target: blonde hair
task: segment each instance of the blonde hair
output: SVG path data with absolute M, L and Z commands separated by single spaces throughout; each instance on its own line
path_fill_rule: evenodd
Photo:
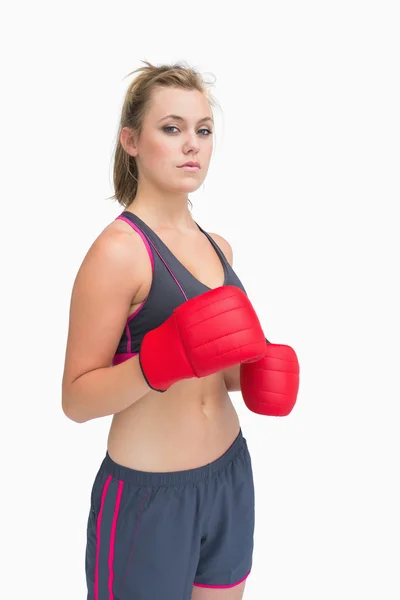
M 208 88 L 211 82 L 207 82 L 197 70 L 183 62 L 176 63 L 172 65 L 163 65 L 155 66 L 147 61 L 143 61 L 146 66 L 139 68 L 126 76 L 139 73 L 129 86 L 124 99 L 114 152 L 113 179 L 115 194 L 109 198 L 117 201 L 126 209 L 134 200 L 137 192 L 138 182 L 138 171 L 135 158 L 125 151 L 120 140 L 121 131 L 125 127 L 133 129 L 139 136 L 142 130 L 144 118 L 150 107 L 152 90 L 159 87 L 172 87 L 198 91 L 204 94 L 212 109 L 218 105 Z

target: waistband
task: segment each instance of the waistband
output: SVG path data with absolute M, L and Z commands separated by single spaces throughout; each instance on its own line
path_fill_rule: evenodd
M 186 470 L 170 472 L 151 472 L 132 469 L 116 463 L 110 456 L 107 451 L 102 463 L 102 469 L 104 469 L 115 478 L 135 485 L 152 487 L 182 484 L 191 482 L 194 483 L 199 482 L 223 470 L 227 465 L 240 451 L 247 447 L 246 439 L 243 436 L 241 428 L 238 435 L 232 444 L 224 454 L 214 461 L 203 466 Z

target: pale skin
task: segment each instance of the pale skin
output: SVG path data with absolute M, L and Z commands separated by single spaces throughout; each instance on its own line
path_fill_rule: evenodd
M 122 130 L 120 139 L 125 151 L 136 158 L 139 171 L 139 183 L 136 197 L 128 209 L 148 224 L 192 274 L 209 288 L 221 286 L 225 277 L 219 257 L 206 237 L 197 227 L 188 207 L 188 194 L 198 189 L 206 177 L 213 149 L 213 120 L 211 109 L 205 97 L 196 90 L 161 88 L 153 92 L 152 103 L 139 138 L 126 128 Z M 228 392 L 240 390 L 239 364 L 231 368 L 203 378 L 178 381 L 162 394 L 146 387 L 142 397 L 122 410 L 114 413 L 106 447 L 114 461 L 131 468 L 147 471 L 175 471 L 199 467 L 215 460 L 223 454 L 234 441 L 240 430 L 239 419 Z M 125 221 L 117 220 L 109 224 L 95 241 L 84 260 L 93 263 L 92 273 L 83 267 L 77 277 L 96 279 L 96 268 L 101 269 L 101 261 L 96 262 L 94 255 L 101 255 L 117 238 L 122 252 L 129 258 L 126 269 L 127 287 L 132 277 L 132 296 L 124 313 L 114 317 L 120 333 L 127 319 L 148 296 L 152 279 L 150 258 L 140 237 Z M 71 321 L 66 356 L 64 379 L 72 378 L 89 369 L 86 357 L 90 356 L 90 369 L 110 366 L 118 339 L 110 320 L 109 333 L 102 331 L 101 345 L 94 332 L 99 322 L 87 317 Z M 232 588 L 216 589 L 193 587 L 192 600 L 242 600 L 246 581 Z M 88 307 L 78 290 L 85 288 L 83 280 L 72 297 L 73 315 L 96 313 L 96 306 Z M 211 233 L 232 266 L 232 247 L 221 235 Z M 199 162 L 201 167 L 197 172 L 184 171 L 177 166 L 190 160 Z M 170 117 L 159 121 L 169 114 L 181 116 L 182 120 Z

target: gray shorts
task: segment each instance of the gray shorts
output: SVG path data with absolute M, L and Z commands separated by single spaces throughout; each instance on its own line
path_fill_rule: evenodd
M 231 446 L 220 458 L 202 467 L 177 472 L 155 473 L 135 470 L 118 465 L 106 454 L 93 484 L 87 530 L 86 560 L 87 600 L 190 600 L 193 586 L 216 588 L 229 588 L 243 581 L 251 573 L 255 518 L 254 488 L 251 460 L 246 441 L 241 431 Z

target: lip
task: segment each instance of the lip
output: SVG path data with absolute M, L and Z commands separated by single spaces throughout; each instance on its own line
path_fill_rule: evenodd
M 192 161 L 188 161 L 188 162 L 179 166 L 179 168 L 185 167 L 200 168 L 200 164 L 197 162 Z

